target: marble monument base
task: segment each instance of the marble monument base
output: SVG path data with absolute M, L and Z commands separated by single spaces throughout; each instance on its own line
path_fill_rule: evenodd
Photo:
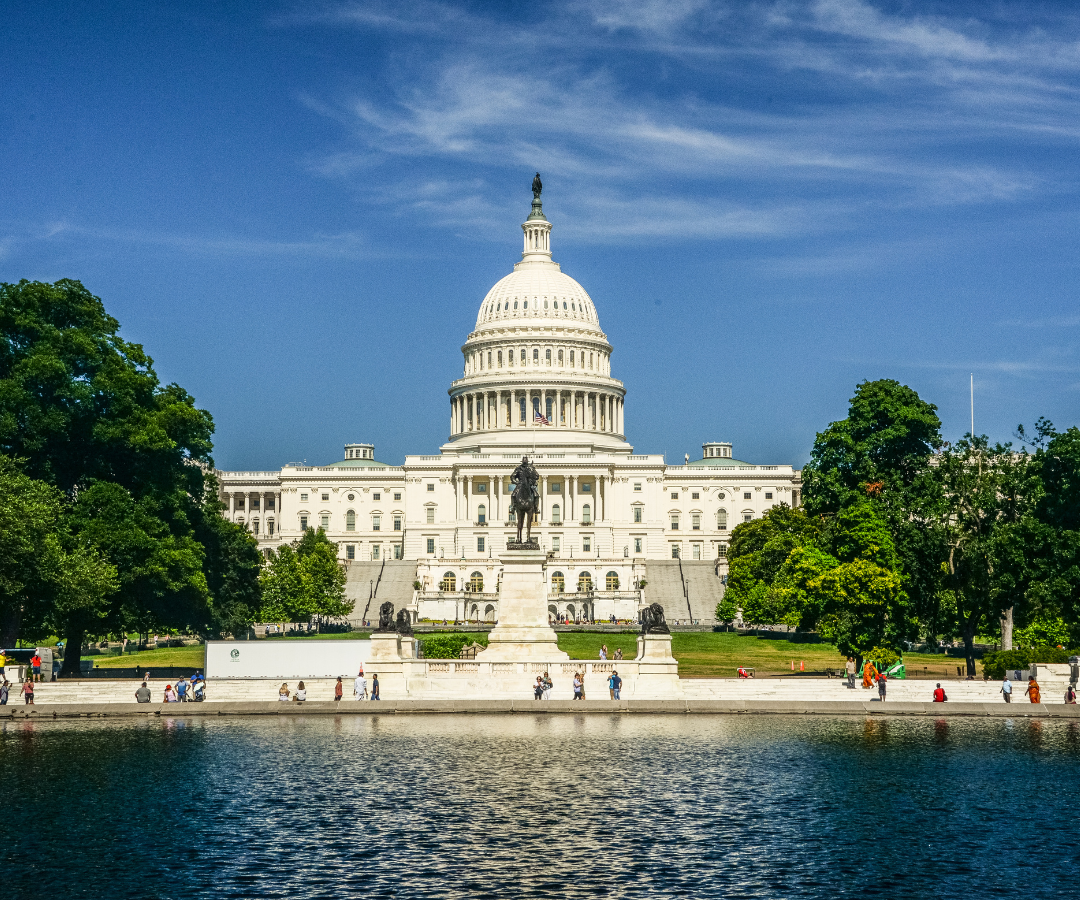
M 556 634 L 548 621 L 547 588 L 544 570 L 547 554 L 538 548 L 517 549 L 513 548 L 500 553 L 503 570 L 500 594 L 498 623 L 489 634 L 489 646 L 477 654 L 477 660 L 485 662 L 504 661 L 542 661 L 547 662 L 569 660 L 568 654 L 558 649 Z

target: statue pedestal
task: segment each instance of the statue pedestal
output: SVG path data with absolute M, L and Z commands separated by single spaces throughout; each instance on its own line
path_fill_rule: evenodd
M 568 654 L 558 649 L 556 634 L 548 623 L 547 592 L 544 570 L 546 555 L 544 551 L 537 549 L 509 549 L 500 554 L 503 570 L 500 594 L 498 623 L 490 633 L 488 648 L 477 654 L 477 659 L 485 662 L 500 661 L 535 661 L 552 662 L 570 659 Z
M 651 633 L 638 636 L 638 672 L 634 688 L 634 697 L 648 699 L 682 697 L 682 686 L 679 680 L 677 660 L 672 655 L 672 639 L 670 634 Z

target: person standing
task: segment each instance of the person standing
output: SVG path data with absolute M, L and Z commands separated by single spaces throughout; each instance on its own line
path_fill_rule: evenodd
M 334 702 L 341 701 L 343 694 L 343 684 L 342 679 L 339 675 L 337 679 L 334 690 Z
M 936 688 L 933 693 L 933 702 L 947 702 L 947 697 L 940 683 L 937 683 Z
M 538 701 L 542 699 L 543 693 L 543 681 L 541 676 L 537 676 L 534 688 L 534 700 Z
M 0 685 L 0 706 L 7 705 L 10 691 L 10 683 L 5 677 Z
M 380 690 L 380 686 L 377 674 L 373 674 L 372 681 L 372 686 L 371 701 L 381 701 Z
M 605 643 L 601 648 L 599 655 L 599 660 L 606 661 L 608 657 L 608 649 Z
M 354 696 L 357 701 L 367 700 L 367 683 L 362 668 L 354 681 Z
M 849 689 L 855 689 L 856 663 L 854 657 L 849 656 L 847 659 L 846 666 L 847 685 Z
M 1013 687 L 1011 682 L 1006 674 L 1000 689 L 1002 695 L 1005 703 L 1011 703 L 1011 698 Z
M 608 681 L 609 691 L 609 698 L 612 700 L 617 699 L 615 698 L 614 681 L 614 671 L 613 674 L 609 677 Z
M 31 664 L 32 680 L 36 682 L 41 682 L 41 669 L 42 661 L 40 656 L 36 650 L 31 659 Z
M 188 685 L 186 680 L 182 677 L 177 682 L 176 690 L 179 702 L 187 702 L 187 691 Z
M 1041 697 L 1040 688 L 1036 680 L 1033 676 L 1028 678 L 1028 687 L 1025 692 L 1029 697 L 1031 704 L 1037 704 L 1041 702 Z
M 616 671 L 613 671 L 612 680 L 613 700 L 620 700 L 620 693 L 622 682 L 621 678 Z
M 553 687 L 553 682 L 550 677 L 548 672 L 543 672 L 543 699 L 550 702 L 551 696 L 551 691 Z
M 863 670 L 862 687 L 867 690 L 872 687 L 876 679 L 878 672 L 871 661 L 867 659 L 864 664 Z
M 573 679 L 573 700 L 579 700 L 583 699 L 583 682 L 579 673 L 575 672 Z
M 879 699 L 883 703 L 886 699 L 886 695 L 887 679 L 885 673 L 879 672 L 877 676 L 877 683 Z
M 22 689 L 24 696 L 24 705 L 34 705 L 34 689 L 32 677 L 27 677 Z

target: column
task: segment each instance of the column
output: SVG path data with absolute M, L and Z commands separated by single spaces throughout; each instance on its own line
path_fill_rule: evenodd
M 461 478 L 455 474 L 452 478 L 454 489 L 455 512 L 454 516 L 455 526 L 461 517 L 460 485 Z
M 555 410 L 555 418 L 553 423 L 555 427 L 561 427 L 561 415 L 562 393 L 561 389 L 557 389 L 555 393 L 555 401 L 556 405 Z
M 606 505 L 605 482 L 605 475 L 600 475 L 597 480 L 598 490 L 597 502 L 600 523 L 606 521 Z
M 516 389 L 511 391 L 510 418 L 511 427 L 518 427 L 518 409 L 519 405 L 518 400 L 518 393 Z
M 450 423 L 451 426 L 450 433 L 452 436 L 454 434 L 455 420 L 455 402 L 453 398 L 451 398 Z
M 469 476 L 462 476 L 462 495 L 463 501 L 462 518 L 467 521 L 471 521 L 469 493 L 470 480 Z
M 575 521 L 574 516 L 574 488 L 575 476 L 569 475 L 566 479 L 567 484 L 566 501 L 567 511 L 563 521 L 571 524 Z
M 501 478 L 492 472 L 490 479 L 491 514 L 490 519 L 495 525 L 501 524 L 500 511 L 499 512 L 500 498 Z

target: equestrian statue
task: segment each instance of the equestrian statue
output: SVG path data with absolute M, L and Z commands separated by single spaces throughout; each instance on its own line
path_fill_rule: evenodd
M 533 516 L 539 514 L 540 495 L 537 487 L 539 479 L 538 473 L 527 457 L 523 456 L 521 463 L 516 467 L 510 478 L 511 484 L 515 485 L 511 498 L 510 505 L 517 521 L 517 544 L 522 544 L 522 529 L 525 528 L 525 544 L 531 544 L 531 524 Z

